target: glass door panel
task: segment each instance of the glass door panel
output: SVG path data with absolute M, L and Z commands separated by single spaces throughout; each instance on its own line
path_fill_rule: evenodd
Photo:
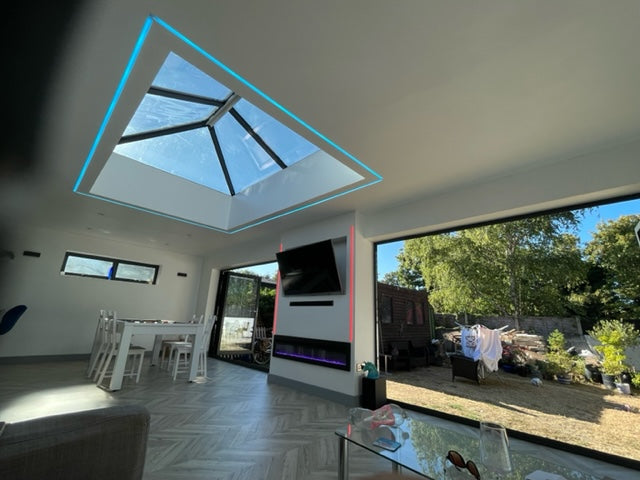
M 260 277 L 229 272 L 223 272 L 223 298 L 220 330 L 218 348 L 218 355 L 222 356 L 239 355 L 252 355 L 252 343 L 258 308 L 260 285 Z

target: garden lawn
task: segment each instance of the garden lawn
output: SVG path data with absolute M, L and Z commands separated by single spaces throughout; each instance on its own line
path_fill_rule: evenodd
M 574 383 L 570 385 L 563 385 L 551 380 L 544 380 L 541 387 L 534 386 L 528 378 L 500 371 L 488 374 L 481 384 L 459 377 L 452 381 L 450 367 L 431 366 L 414 369 L 408 372 L 394 372 L 387 376 L 387 396 L 390 402 L 394 400 L 476 420 L 489 420 L 503 424 L 508 428 L 640 461 L 640 391 L 632 389 L 632 395 L 624 395 L 614 391 L 609 391 L 600 384 Z

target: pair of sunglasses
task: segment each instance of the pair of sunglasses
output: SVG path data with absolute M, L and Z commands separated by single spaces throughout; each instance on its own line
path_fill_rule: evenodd
M 466 462 L 465 461 L 461 454 L 454 450 L 450 450 L 447 455 L 446 459 L 450 461 L 456 468 L 461 469 L 466 469 L 474 476 L 476 480 L 481 480 L 480 474 L 476 465 L 473 461 L 470 460 Z

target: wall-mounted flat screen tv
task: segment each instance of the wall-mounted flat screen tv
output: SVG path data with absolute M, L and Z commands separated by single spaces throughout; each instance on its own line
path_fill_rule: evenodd
M 333 245 L 331 239 L 282 251 L 276 254 L 283 294 L 287 296 L 300 295 L 343 294 L 341 281 L 337 266 Z

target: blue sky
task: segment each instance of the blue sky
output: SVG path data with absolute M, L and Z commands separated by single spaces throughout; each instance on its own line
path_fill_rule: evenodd
M 637 199 L 629 201 L 595 207 L 593 214 L 584 218 L 580 232 L 580 239 L 583 244 L 591 240 L 592 234 L 596 231 L 596 227 L 598 223 L 617 219 L 621 216 L 634 214 L 640 216 L 640 199 Z
M 628 201 L 594 207 L 590 213 L 584 217 L 580 229 L 578 233 L 581 243 L 585 243 L 589 241 L 595 231 L 598 223 L 618 219 L 621 215 L 640 214 L 640 199 L 636 199 Z M 397 269 L 397 264 L 396 257 L 404 242 L 398 241 L 389 243 L 378 245 L 377 253 L 378 257 L 378 279 L 382 278 L 387 273 Z M 259 266 L 251 267 L 251 270 L 260 275 L 267 275 L 274 274 L 277 269 L 277 263 L 272 263 Z

